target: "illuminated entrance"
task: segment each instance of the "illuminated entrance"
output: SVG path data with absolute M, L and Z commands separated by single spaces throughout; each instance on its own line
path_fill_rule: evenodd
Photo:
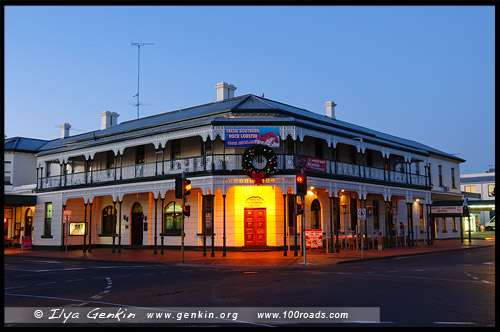
M 245 208 L 244 217 L 244 222 L 245 228 L 244 232 L 245 236 L 245 246 L 266 246 L 266 208 L 257 208 L 253 209 Z

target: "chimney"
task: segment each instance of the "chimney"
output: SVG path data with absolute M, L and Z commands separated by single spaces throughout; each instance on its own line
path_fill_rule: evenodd
M 215 87 L 217 90 L 217 102 L 225 100 L 230 98 L 234 98 L 234 90 L 238 89 L 234 85 L 224 82 L 219 82 Z
M 119 116 L 120 115 L 114 112 L 104 111 L 101 114 L 100 112 L 101 118 L 101 130 L 106 129 L 112 126 L 117 125 L 117 119 Z
M 61 129 L 61 138 L 65 138 L 69 136 L 69 130 L 71 127 L 72 126 L 68 123 L 62 123 L 64 124 L 60 125 Z
M 338 105 L 331 101 L 327 101 L 324 105 L 326 108 L 326 116 L 330 118 L 335 119 L 335 107 Z

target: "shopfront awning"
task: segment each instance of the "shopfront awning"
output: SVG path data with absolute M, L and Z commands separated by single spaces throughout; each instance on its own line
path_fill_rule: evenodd
M 476 201 L 469 201 L 468 204 L 470 211 L 476 212 L 483 211 L 494 211 L 495 209 L 495 200 L 478 200 Z
M 468 203 L 466 198 L 465 200 L 443 201 L 433 201 L 430 207 L 430 215 L 434 217 L 465 217 L 469 215 L 468 208 Z
M 36 205 L 36 196 L 30 195 L 10 195 L 6 194 L 8 195 L 4 195 L 4 206 L 32 206 Z

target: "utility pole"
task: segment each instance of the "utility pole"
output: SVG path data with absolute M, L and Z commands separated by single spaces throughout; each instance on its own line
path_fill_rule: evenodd
M 137 102 L 135 106 L 137 107 L 137 118 L 139 118 L 139 114 L 140 96 L 140 92 L 139 88 L 140 84 L 140 52 L 141 46 L 150 45 L 156 45 L 153 43 L 137 43 L 131 42 L 131 46 L 137 46 L 138 50 L 138 63 L 137 88 L 137 94 L 133 97 L 137 97 Z

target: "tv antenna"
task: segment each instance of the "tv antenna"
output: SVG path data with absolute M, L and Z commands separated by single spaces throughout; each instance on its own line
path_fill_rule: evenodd
M 140 84 L 140 52 L 141 46 L 150 45 L 156 45 L 153 43 L 137 43 L 131 42 L 131 47 L 136 46 L 138 49 L 138 63 L 137 88 L 137 94 L 132 97 L 137 97 L 137 102 L 135 105 L 137 108 L 137 120 L 139 117 L 139 106 L 141 105 L 140 102 L 140 92 L 139 88 Z

